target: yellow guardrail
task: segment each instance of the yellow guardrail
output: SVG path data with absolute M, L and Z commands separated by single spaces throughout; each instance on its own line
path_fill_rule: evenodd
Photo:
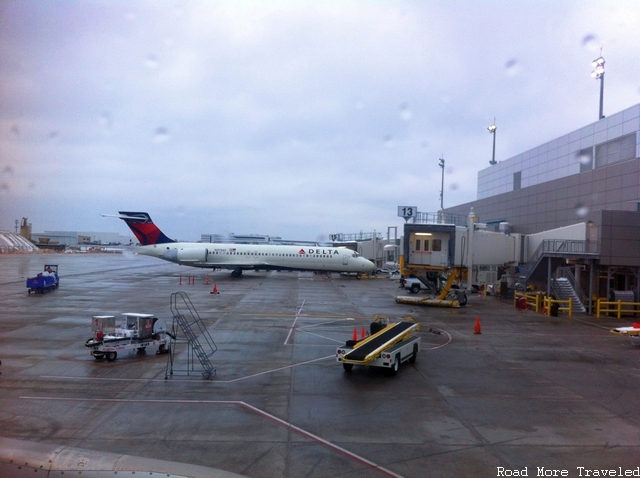
M 556 300 L 550 297 L 544 297 L 544 304 L 546 311 L 546 315 L 551 316 L 551 309 L 553 305 L 558 304 L 558 311 L 563 311 L 567 312 L 568 317 L 572 317 L 573 302 L 569 299 L 561 300 Z
M 514 292 L 514 306 L 522 310 L 531 308 L 537 312 L 541 312 L 549 316 L 551 315 L 551 309 L 553 305 L 558 305 L 558 311 L 565 311 L 570 318 L 573 313 L 573 304 L 570 299 L 562 300 L 556 300 L 539 293 L 530 293 Z
M 536 312 L 539 312 L 542 306 L 543 295 L 539 293 L 532 294 L 528 293 L 516 292 L 514 294 L 514 306 L 522 310 L 532 307 Z M 523 305 L 522 300 L 519 304 L 518 300 L 523 299 L 526 301 L 526 307 L 521 306 Z
M 620 300 L 616 301 L 609 301 L 602 299 L 598 299 L 596 306 L 596 317 L 600 318 L 602 313 L 615 313 L 619 319 L 624 314 L 635 314 L 640 315 L 640 302 L 624 302 Z

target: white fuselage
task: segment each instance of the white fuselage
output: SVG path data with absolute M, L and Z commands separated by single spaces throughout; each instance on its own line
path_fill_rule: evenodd
M 138 253 L 159 258 L 182 265 L 204 268 L 216 268 L 236 270 L 293 270 L 370 273 L 375 269 L 375 264 L 350 249 L 341 247 L 266 245 L 176 242 L 142 246 L 137 247 Z

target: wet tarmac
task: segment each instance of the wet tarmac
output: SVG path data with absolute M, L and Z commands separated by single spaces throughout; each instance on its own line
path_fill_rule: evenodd
M 368 280 L 292 272 L 246 272 L 241 279 L 230 279 L 228 270 L 212 272 L 178 266 L 142 256 L 98 254 L 0 255 L 0 435 L 8 438 L 201 465 L 252 477 L 478 477 L 511 476 L 526 468 L 530 477 L 551 470 L 567 470 L 566 476 L 594 476 L 585 473 L 593 469 L 636 470 L 640 465 L 640 348 L 629 339 L 609 333 L 609 329 L 637 322 L 638 318 L 549 317 L 530 311 L 517 311 L 512 302 L 472 295 L 467 306 L 459 309 L 420 308 L 394 303 L 399 284 L 382 278 Z M 91 316 L 132 312 L 150 313 L 171 322 L 170 295 L 184 290 L 219 348 L 211 358 L 217 375 L 206 381 L 198 372 L 174 374 L 165 380 L 167 355 L 143 354 L 122 354 L 113 362 L 93 360 L 84 344 L 91 334 Z M 396 320 L 409 316 L 421 324 L 422 349 L 415 364 L 404 363 L 395 377 L 383 370 L 356 366 L 349 374 L 335 360 L 335 348 L 369 325 L 375 314 Z M 27 294 L 25 279 L 41 271 L 45 263 L 59 263 L 60 288 L 47 294 Z M 481 334 L 474 334 L 475 318 L 480 318 Z M 183 351 L 174 357 L 177 362 L 187 360 Z

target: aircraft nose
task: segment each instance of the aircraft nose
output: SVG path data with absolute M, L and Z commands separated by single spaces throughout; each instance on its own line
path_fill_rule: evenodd
M 373 262 L 369 260 L 366 260 L 366 262 L 364 266 L 366 271 L 369 272 L 373 271 L 375 268 L 375 266 Z

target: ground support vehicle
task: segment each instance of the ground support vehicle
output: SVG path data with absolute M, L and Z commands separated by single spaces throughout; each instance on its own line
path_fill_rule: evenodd
M 416 305 L 447 307 L 458 307 L 466 305 L 467 301 L 467 295 L 466 290 L 457 288 L 454 284 L 455 280 L 463 273 L 459 268 L 452 268 L 446 281 L 438 293 L 436 290 L 437 295 L 422 298 L 407 296 L 398 296 L 394 298 L 397 303 Z M 410 293 L 415 294 L 419 292 L 422 288 L 428 289 L 423 281 L 411 273 L 410 275 L 401 279 L 401 288 L 409 289 Z
M 411 321 L 405 321 L 389 324 L 386 319 L 379 319 L 371 324 L 371 335 L 362 339 L 347 341 L 344 346 L 338 347 L 336 351 L 336 361 L 342 363 L 345 371 L 350 372 L 354 365 L 360 365 L 385 368 L 390 369 L 392 374 L 396 375 L 402 362 L 408 361 L 414 364 L 420 349 L 420 337 L 410 335 L 419 329 L 419 324 Z
M 123 313 L 120 320 L 116 325 L 116 317 L 111 315 L 92 316 L 92 337 L 85 342 L 85 346 L 90 349 L 90 354 L 97 360 L 105 359 L 110 362 L 116 360 L 118 353 L 135 350 L 140 354 L 145 353 L 146 347 L 158 347 L 156 354 L 168 353 L 169 336 L 165 321 L 150 314 L 132 313 Z
M 610 332 L 619 335 L 624 335 L 631 338 L 635 341 L 640 341 L 640 323 L 635 323 L 630 327 L 623 327 L 611 329 Z
M 58 265 L 49 264 L 44 266 L 44 272 L 37 275 L 37 276 L 27 279 L 26 284 L 29 295 L 32 292 L 43 294 L 47 292 L 58 288 L 59 284 Z

